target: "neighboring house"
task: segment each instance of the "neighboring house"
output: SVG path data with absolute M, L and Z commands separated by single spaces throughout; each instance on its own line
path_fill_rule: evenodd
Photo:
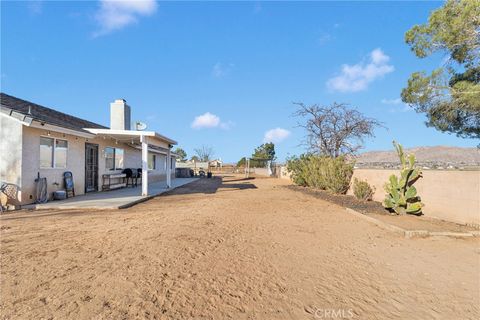
M 176 167 L 181 168 L 188 168 L 192 169 L 196 171 L 201 169 L 205 171 L 207 171 L 209 168 L 209 163 L 207 162 L 203 162 L 191 160 L 189 160 L 182 162 L 178 162 L 176 163 Z
M 220 159 L 217 159 L 213 160 L 209 162 L 210 166 L 211 167 L 218 168 L 222 168 L 223 164 L 223 161 Z
M 223 163 L 220 159 L 216 159 L 208 162 L 197 161 L 193 160 L 181 161 L 177 162 L 176 167 L 180 168 L 184 168 L 199 169 L 207 170 L 210 168 L 221 168 L 223 164 Z
M 47 188 L 49 197 L 53 191 L 64 189 L 63 174 L 67 170 L 73 173 L 76 195 L 102 190 L 102 175 L 112 173 L 121 173 L 124 168 L 142 168 L 142 195 L 148 195 L 148 182 L 166 180 L 169 187 L 175 171 L 175 156 L 170 149 L 177 142 L 152 131 L 138 131 L 130 129 L 130 108 L 122 98 L 110 104 L 110 128 L 57 111 L 43 106 L 1 93 L 0 98 L 0 181 L 13 184 L 17 187 L 18 193 L 15 205 L 21 205 L 36 202 L 36 187 L 35 180 L 38 176 L 47 178 Z

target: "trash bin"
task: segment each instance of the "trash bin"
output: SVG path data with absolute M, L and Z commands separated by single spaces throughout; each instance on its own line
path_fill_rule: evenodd
M 208 172 L 207 174 L 207 178 L 212 178 L 212 172 Z

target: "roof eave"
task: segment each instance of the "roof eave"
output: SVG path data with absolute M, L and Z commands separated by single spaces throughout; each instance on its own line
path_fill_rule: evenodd
M 156 137 L 164 140 L 168 142 L 172 145 L 176 145 L 178 144 L 177 141 L 174 140 L 160 134 L 156 132 L 154 132 Z
M 91 139 L 95 137 L 95 135 L 91 133 L 84 131 L 80 131 L 59 126 L 47 123 L 42 121 L 34 120 L 29 126 L 29 127 L 51 131 L 67 134 L 80 137 L 87 138 Z
M 89 128 L 85 128 L 83 129 L 87 131 L 94 134 L 107 134 L 116 135 L 137 136 L 141 136 L 154 137 L 158 139 L 162 140 L 170 144 L 171 145 L 176 145 L 177 143 L 176 141 L 153 131 L 146 131 L 126 130 L 104 129 Z
M 80 131 L 63 127 L 48 123 L 44 121 L 37 120 L 27 115 L 12 110 L 12 113 L 0 112 L 0 115 L 7 117 L 15 121 L 17 121 L 24 126 L 33 128 L 40 129 L 62 133 L 86 138 L 94 138 L 95 135 L 85 131 Z

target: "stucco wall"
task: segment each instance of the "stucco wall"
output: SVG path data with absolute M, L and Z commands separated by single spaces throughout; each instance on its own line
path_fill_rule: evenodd
M 15 199 L 14 197 L 8 199 L 2 195 L 3 198 L 0 201 L 4 204 L 18 205 L 20 203 L 22 182 L 21 170 L 22 162 L 22 125 L 19 121 L 3 115 L 0 115 L 0 181 L 3 182 L 14 184 L 18 192 Z
M 35 201 L 35 180 L 38 174 L 42 177 L 47 177 L 47 192 L 50 197 L 52 192 L 63 188 L 63 173 L 70 170 L 73 174 L 76 194 L 84 194 L 85 160 L 85 138 L 77 137 L 69 135 L 65 135 L 51 131 L 49 136 L 45 130 L 28 127 L 23 127 L 23 147 L 22 176 L 23 193 L 22 204 L 30 203 Z M 68 141 L 67 162 L 67 168 L 40 168 L 40 136 L 63 139 Z
M 166 162 L 167 156 L 162 154 L 156 154 L 156 161 L 155 170 L 150 170 L 149 173 L 149 182 L 154 182 L 166 180 Z M 171 177 L 175 179 L 175 158 L 171 159 L 173 166 L 171 173 Z M 140 155 L 140 164 L 141 162 L 141 153 Z
M 270 176 L 269 171 L 267 168 L 252 168 L 251 167 L 250 172 L 255 174 L 258 175 L 266 176 Z
M 425 205 L 423 209 L 423 213 L 428 216 L 464 224 L 480 225 L 480 171 L 459 171 L 423 170 L 423 177 L 416 182 L 415 186 Z M 374 200 L 379 201 L 383 201 L 385 194 L 383 187 L 391 174 L 399 175 L 398 170 L 362 169 L 356 169 L 352 179 L 356 178 L 367 181 L 371 185 L 375 187 L 376 191 L 374 195 Z M 352 194 L 352 190 L 349 190 L 349 194 Z
M 102 179 L 102 174 L 113 172 L 105 168 L 105 147 L 114 147 L 124 149 L 124 168 L 141 168 L 141 150 L 134 148 L 122 143 L 117 144 L 114 140 L 101 138 L 87 139 L 66 134 L 50 131 L 49 137 L 46 130 L 28 127 L 23 127 L 23 145 L 22 186 L 23 193 L 22 204 L 32 203 L 35 199 L 35 180 L 39 171 L 41 177 L 47 177 L 47 188 L 49 197 L 55 191 L 64 188 L 63 183 L 63 173 L 70 170 L 73 174 L 75 186 L 75 191 L 77 195 L 83 194 L 85 189 L 85 142 L 99 145 L 99 177 L 98 186 L 101 191 Z M 67 168 L 40 168 L 39 162 L 40 150 L 40 136 L 63 139 L 68 141 L 67 162 Z M 166 172 L 162 161 L 165 161 L 165 156 L 157 155 L 156 160 L 156 170 L 149 171 L 149 182 L 164 180 Z
M 463 224 L 480 225 L 480 171 L 423 170 L 423 178 L 419 179 L 415 184 L 424 204 L 423 213 L 427 216 Z M 365 180 L 376 189 L 373 199 L 379 201 L 383 201 L 385 197 L 385 192 L 383 187 L 391 174 L 399 175 L 399 170 L 367 169 L 356 169 L 352 178 L 352 183 L 354 178 Z M 290 175 L 285 167 L 281 168 L 281 178 L 290 179 Z M 348 194 L 353 194 L 352 188 L 348 192 Z

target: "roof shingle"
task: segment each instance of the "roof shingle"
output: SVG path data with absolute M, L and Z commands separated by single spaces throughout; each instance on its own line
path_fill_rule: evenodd
M 14 97 L 4 93 L 0 93 L 0 104 L 2 108 L 7 108 L 33 118 L 35 120 L 62 127 L 83 132 L 88 132 L 82 129 L 87 128 L 108 129 L 108 127 L 63 113 L 19 98 Z

